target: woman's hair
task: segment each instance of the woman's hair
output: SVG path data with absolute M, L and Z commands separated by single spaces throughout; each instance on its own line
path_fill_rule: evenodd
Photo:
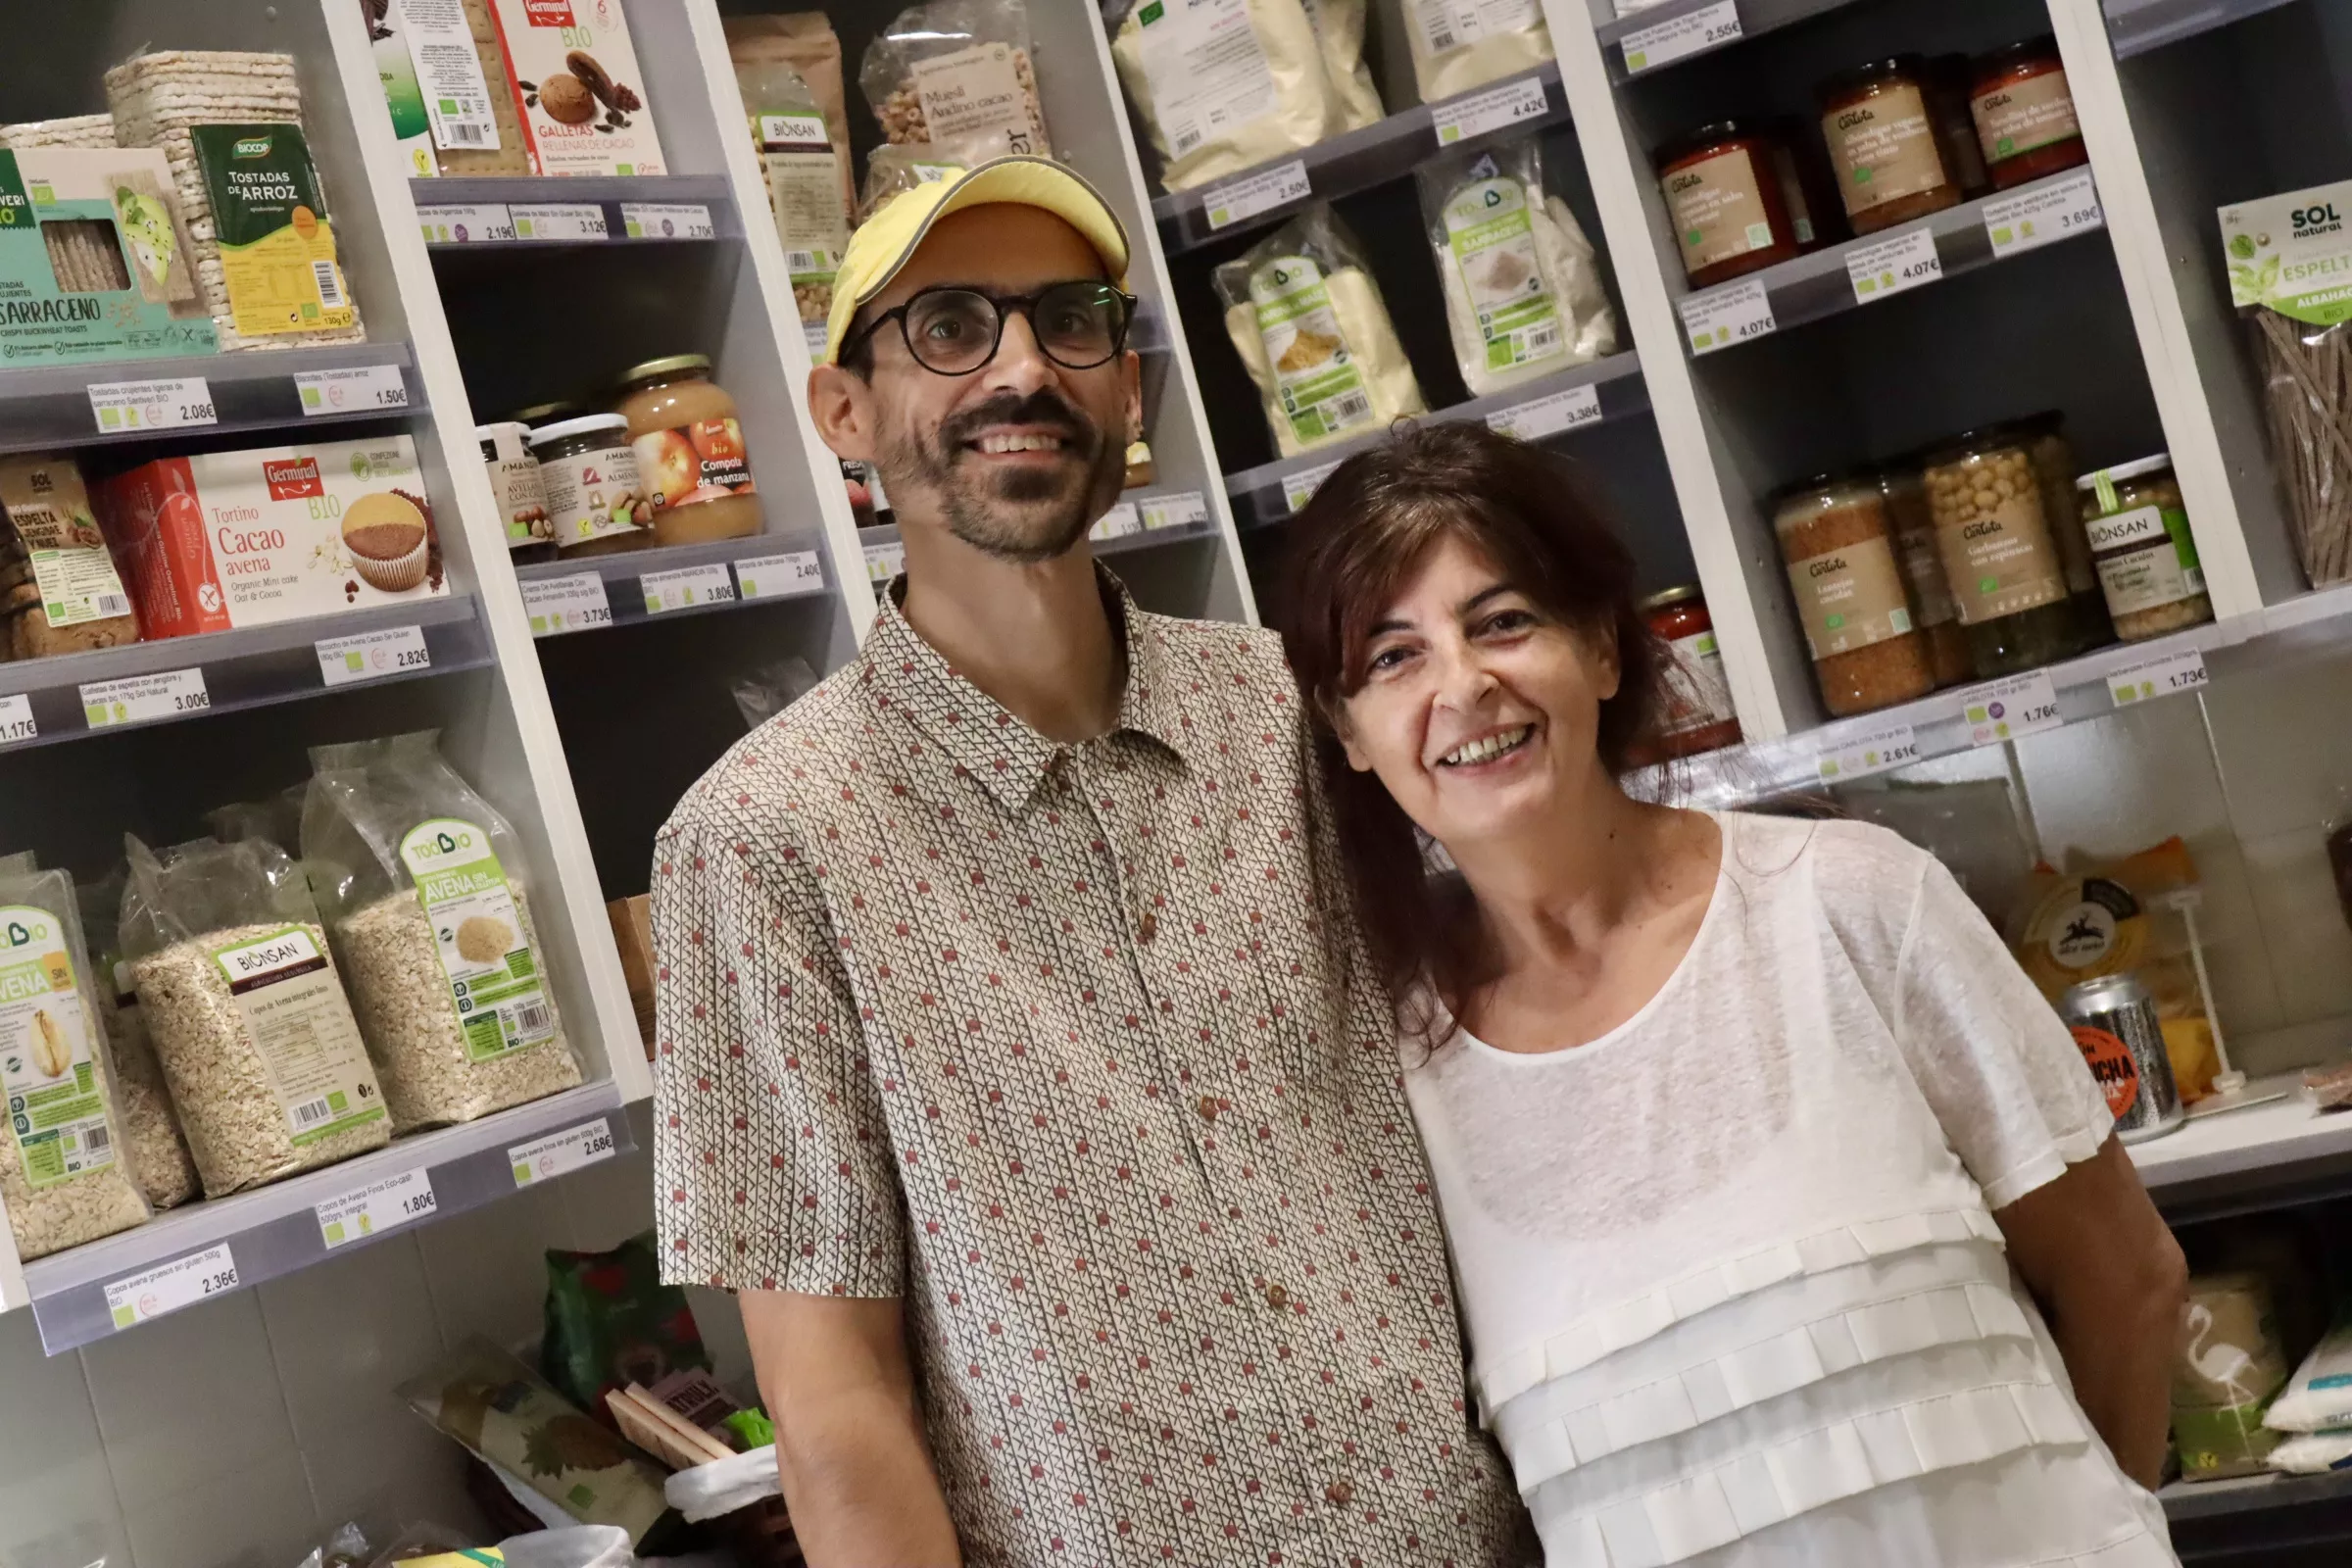
M 1621 675 L 1618 692 L 1599 707 L 1596 752 L 1612 773 L 1623 771 L 1662 708 L 1664 650 L 1638 612 L 1636 564 L 1572 465 L 1543 449 L 1463 421 L 1403 429 L 1384 446 L 1349 459 L 1329 476 L 1291 525 L 1276 617 L 1310 717 L 1352 902 L 1387 986 L 1400 1000 L 1425 980 L 1449 1010 L 1493 975 L 1474 903 L 1460 880 L 1429 866 L 1418 829 L 1375 775 L 1349 767 L 1330 716 L 1366 680 L 1371 629 L 1441 541 L 1456 538 L 1485 556 L 1508 582 L 1555 619 L 1582 630 L 1613 634 Z M 1426 1035 L 1439 1020 L 1408 1021 Z

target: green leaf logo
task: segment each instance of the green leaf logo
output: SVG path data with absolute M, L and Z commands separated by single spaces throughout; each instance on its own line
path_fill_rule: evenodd
M 2229 243 L 2229 248 L 2231 255 L 2242 261 L 2252 260 L 2256 252 L 2255 242 L 2250 234 L 2240 233 L 2233 236 Z

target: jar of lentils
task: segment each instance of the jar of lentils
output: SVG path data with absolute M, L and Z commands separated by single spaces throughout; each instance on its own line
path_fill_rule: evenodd
M 1772 504 L 1775 527 L 1826 709 L 1833 717 L 1862 712 L 1926 695 L 1936 685 L 1926 642 L 1915 626 L 1913 607 L 1896 560 L 1894 534 L 1884 495 L 1875 477 L 1820 475 L 1805 478 L 1775 493 Z

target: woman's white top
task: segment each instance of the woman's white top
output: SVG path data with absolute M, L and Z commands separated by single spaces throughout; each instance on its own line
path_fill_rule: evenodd
M 2097 1152 L 2112 1120 L 2067 1030 L 1938 861 L 1876 826 L 1722 814 L 1722 871 L 1692 947 L 1656 997 L 1601 1039 L 1541 1055 L 1503 1053 L 1459 1031 L 1430 1058 L 1405 1042 L 1406 1082 L 1449 1230 L 1482 1410 L 1509 1457 L 1554 1568 L 2175 1568 L 2160 1505 L 2123 1474 L 2079 1408 L 2053 1342 L 2008 1263 L 1992 1213 Z

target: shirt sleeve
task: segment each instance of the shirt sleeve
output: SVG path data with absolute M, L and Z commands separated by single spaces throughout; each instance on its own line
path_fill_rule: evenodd
M 904 1212 L 884 1112 L 868 1067 L 857 1008 L 814 880 L 788 857 L 752 848 L 721 826 L 666 827 L 657 845 L 651 906 L 656 949 L 656 1206 L 666 1278 L 679 1283 L 867 1298 L 904 1294 Z
M 1924 867 L 1897 965 L 1900 1013 L 1895 1028 L 1916 1078 L 1954 1148 L 1994 1210 L 2004 1207 L 2096 1153 L 2113 1126 L 2106 1102 L 2064 1023 L 1945 868 L 1931 858 Z

